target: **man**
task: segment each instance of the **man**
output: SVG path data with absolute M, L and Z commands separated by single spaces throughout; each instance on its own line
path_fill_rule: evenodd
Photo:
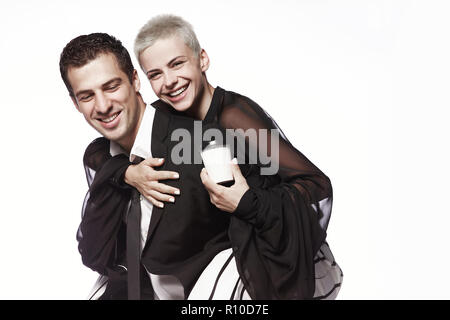
M 81 36 L 74 39 L 67 45 L 61 56 L 60 64 L 61 74 L 74 104 L 77 109 L 85 118 L 90 125 L 111 142 L 110 148 L 113 156 L 123 152 L 130 154 L 131 160 L 138 156 L 147 158 L 143 163 L 149 170 L 147 182 L 152 182 L 150 190 L 152 195 L 146 195 L 155 205 L 163 206 L 162 201 L 174 201 L 174 195 L 180 194 L 178 189 L 158 182 L 159 180 L 176 179 L 178 174 L 174 172 L 152 170 L 151 166 L 159 166 L 163 163 L 163 159 L 155 159 L 148 155 L 143 155 L 138 148 L 132 150 L 141 123 L 146 109 L 145 104 L 139 92 L 140 82 L 136 71 L 132 65 L 131 59 L 127 51 L 118 40 L 106 34 L 97 33 L 86 36 Z M 142 241 L 144 243 L 150 217 L 142 215 Z M 91 167 L 87 172 L 90 185 L 94 181 Z M 152 119 L 153 108 L 148 108 L 147 118 Z M 79 237 L 82 238 L 81 227 Z M 150 203 L 144 204 L 151 207 Z

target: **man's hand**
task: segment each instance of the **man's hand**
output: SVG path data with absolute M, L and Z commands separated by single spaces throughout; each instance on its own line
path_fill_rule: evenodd
M 159 182 L 160 180 L 175 179 L 179 179 L 179 173 L 171 171 L 157 171 L 152 168 L 162 165 L 165 159 L 152 158 L 148 158 L 137 165 L 130 165 L 126 171 L 124 181 L 128 184 L 134 187 L 146 198 L 154 205 L 162 208 L 164 205 L 162 201 L 170 202 L 174 202 L 176 198 L 171 195 L 179 195 L 181 190 Z
M 218 208 L 223 211 L 231 213 L 235 211 L 241 199 L 244 194 L 249 188 L 245 178 L 242 174 L 235 158 L 230 165 L 232 168 L 232 172 L 235 182 L 231 187 L 225 187 L 221 185 L 214 183 L 208 174 L 205 168 L 203 168 L 200 175 L 202 182 L 206 188 L 209 193 L 211 202 Z

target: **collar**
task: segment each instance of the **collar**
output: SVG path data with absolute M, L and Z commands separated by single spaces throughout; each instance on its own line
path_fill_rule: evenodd
M 208 110 L 202 123 L 207 123 L 217 121 L 216 116 L 220 113 L 220 109 L 223 103 L 224 98 L 225 90 L 218 85 L 214 90 L 211 102 Z M 151 104 L 153 107 L 161 111 L 180 117 L 188 118 L 193 119 L 192 117 L 187 115 L 185 111 L 181 112 L 176 110 L 171 106 L 165 102 L 160 99 L 158 99 Z
M 151 150 L 151 137 L 154 115 L 155 117 L 155 109 L 152 107 L 146 107 L 145 109 L 137 135 L 129 156 L 130 163 L 136 161 L 138 156 L 145 159 L 152 157 Z M 124 154 L 128 155 L 126 151 L 117 143 L 113 141 L 110 141 L 110 152 L 111 156 L 115 156 L 119 154 Z

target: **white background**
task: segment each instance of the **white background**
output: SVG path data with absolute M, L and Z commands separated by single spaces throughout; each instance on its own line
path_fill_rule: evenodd
M 78 35 L 94 32 L 106 32 L 118 37 L 131 52 L 134 38 L 139 28 L 152 16 L 162 13 L 176 13 L 192 23 L 202 46 L 210 54 L 211 66 L 207 74 L 211 83 L 251 97 L 274 117 L 292 143 L 331 178 L 334 190 L 334 206 L 327 239 L 345 275 L 339 299 L 448 299 L 450 280 L 448 276 L 449 211 L 447 206 L 449 173 L 447 114 L 450 82 L 450 3 L 444 1 L 265 1 L 40 1 L 2 1 L 0 5 L 0 66 L 1 146 L 0 299 L 84 299 L 97 277 L 95 273 L 82 265 L 75 236 L 80 219 L 81 204 L 87 189 L 82 163 L 82 155 L 87 144 L 98 135 L 74 108 L 59 74 L 59 54 L 67 42 Z M 156 99 L 141 72 L 143 98 L 148 102 Z

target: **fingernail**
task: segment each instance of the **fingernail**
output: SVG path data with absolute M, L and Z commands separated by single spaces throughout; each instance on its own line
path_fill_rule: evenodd
M 172 176 L 175 178 L 179 178 L 179 174 L 177 173 L 176 173 Z
M 160 158 L 159 157 L 158 162 L 162 162 L 164 159 L 165 158 Z
M 231 162 L 234 164 L 238 164 L 237 158 L 233 158 Z
M 163 208 L 164 206 L 163 202 L 162 204 L 161 202 L 159 205 L 160 208 Z
M 175 190 L 174 194 L 176 195 L 180 195 L 180 190 Z
M 173 203 L 174 201 L 175 203 L 175 199 L 174 198 L 170 198 L 169 201 Z

